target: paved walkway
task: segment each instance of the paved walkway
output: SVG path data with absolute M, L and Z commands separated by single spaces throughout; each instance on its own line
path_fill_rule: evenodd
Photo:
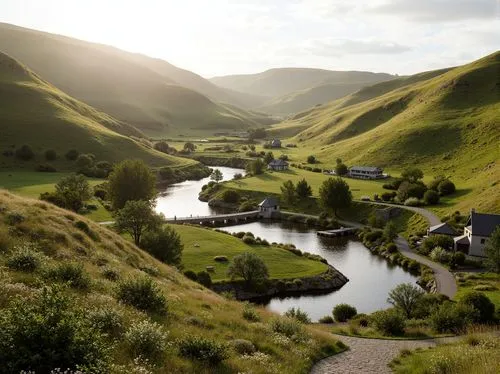
M 388 365 L 399 353 L 403 349 L 413 350 L 419 348 L 426 348 L 458 339 L 456 337 L 436 339 L 416 340 L 389 340 L 361 338 L 336 335 L 334 336 L 350 347 L 349 350 L 322 360 L 313 367 L 310 373 L 315 374 L 390 374 L 392 372 Z

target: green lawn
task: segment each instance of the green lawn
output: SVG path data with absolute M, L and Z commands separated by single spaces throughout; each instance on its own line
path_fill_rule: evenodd
M 181 237 L 184 247 L 182 258 L 182 263 L 185 270 L 192 270 L 196 272 L 205 270 L 207 266 L 215 266 L 215 273 L 211 274 L 213 281 L 219 281 L 228 279 L 226 275 L 228 264 L 220 263 L 214 261 L 214 257 L 220 255 L 227 256 L 230 261 L 234 257 L 244 252 L 251 252 L 256 254 L 261 257 L 268 267 L 270 278 L 295 278 L 320 274 L 327 270 L 327 265 L 318 261 L 311 260 L 295 255 L 287 250 L 275 247 L 261 246 L 251 246 L 244 243 L 238 238 L 211 230 L 202 228 L 182 225 L 174 225 L 174 227 Z
M 486 291 L 482 291 L 495 305 L 498 310 L 500 307 L 500 275 L 493 273 L 463 273 L 459 275 L 458 287 L 458 291 L 455 297 L 457 300 L 461 297 L 467 292 L 483 288 L 482 286 L 486 285 L 491 287 L 493 289 Z

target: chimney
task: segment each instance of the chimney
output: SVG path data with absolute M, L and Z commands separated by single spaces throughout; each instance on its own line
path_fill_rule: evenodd
M 471 215 L 475 213 L 475 208 L 471 208 L 471 212 L 470 210 L 471 214 Z

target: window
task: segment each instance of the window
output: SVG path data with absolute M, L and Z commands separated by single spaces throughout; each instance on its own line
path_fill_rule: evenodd
M 486 240 L 487 239 L 482 238 L 484 239 L 481 239 L 481 244 L 484 244 Z

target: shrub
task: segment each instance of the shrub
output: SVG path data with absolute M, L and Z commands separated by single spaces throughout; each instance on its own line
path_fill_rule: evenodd
M 493 320 L 494 315 L 495 311 L 495 306 L 491 300 L 487 296 L 480 292 L 474 291 L 470 291 L 462 296 L 458 304 L 471 306 L 479 312 L 475 321 L 476 322 L 485 323 Z
M 227 257 L 228 256 L 219 255 L 214 257 L 214 261 L 218 262 L 222 262 L 224 263 L 229 261 Z
M 457 333 L 464 329 L 469 323 L 478 318 L 478 311 L 472 306 L 464 304 L 456 304 L 452 302 L 445 302 L 433 311 L 430 316 L 429 321 L 434 330 L 439 333 L 446 333 L 450 332 Z
M 424 197 L 424 202 L 428 205 L 434 205 L 439 203 L 439 199 L 440 199 L 439 195 L 436 191 L 430 190 L 429 190 L 425 192 Z
M 334 321 L 333 317 L 332 317 L 328 315 L 322 317 L 317 321 L 320 323 L 326 324 L 330 324 L 334 323 Z
M 387 309 L 389 310 L 377 311 L 371 315 L 371 319 L 374 326 L 378 331 L 386 335 L 398 335 L 403 333 L 405 325 L 405 320 L 403 314 L 395 309 Z
M 260 317 L 253 306 L 249 303 L 245 303 L 244 307 L 243 308 L 242 315 L 245 320 L 252 322 L 256 322 L 260 321 Z
M 21 213 L 17 212 L 11 212 L 6 215 L 5 220 L 6 224 L 11 226 L 16 225 L 22 223 L 25 219 L 25 218 Z
M 374 242 L 379 239 L 382 238 L 383 234 L 383 231 L 381 230 L 373 230 L 365 234 L 364 239 L 368 241 L 369 242 Z
M 40 164 L 36 166 L 35 171 L 42 172 L 57 172 L 57 169 L 53 166 L 49 164 Z
M 114 281 L 118 280 L 120 277 L 120 275 L 117 270 L 107 267 L 103 269 L 102 273 L 103 277 L 109 280 Z
M 108 334 L 112 336 L 118 336 L 121 332 L 123 328 L 123 315 L 115 310 L 108 307 L 104 308 L 97 308 L 88 312 L 89 319 L 94 327 L 100 331 L 104 333 Z
M 311 320 L 307 313 L 303 311 L 299 308 L 295 309 L 293 306 L 292 308 L 290 308 L 285 312 L 285 316 L 291 318 L 292 318 L 302 323 L 306 324 L 311 323 Z
M 145 232 L 140 240 L 140 246 L 149 253 L 161 261 L 171 265 L 180 265 L 182 252 L 184 247 L 178 234 L 171 226 L 161 226 L 153 230 L 149 230 Z
M 448 250 L 452 248 L 453 248 L 454 243 L 453 239 L 449 236 L 445 235 L 431 235 L 423 240 L 422 243 L 421 247 L 424 251 L 427 254 L 431 252 L 435 247 L 441 247 L 444 249 Z
M 119 283 L 117 290 L 117 298 L 122 302 L 143 311 L 152 312 L 160 314 L 165 314 L 167 307 L 166 300 L 158 285 L 148 276 L 133 278 L 125 280 Z
M 387 202 L 390 201 L 394 200 L 394 199 L 396 196 L 397 195 L 395 191 L 391 192 L 386 192 L 382 193 L 380 197 L 381 197 L 382 200 Z
M 237 191 L 231 190 L 225 190 L 222 194 L 222 200 L 227 203 L 236 203 L 239 201 L 240 197 L 239 193 Z
M 66 368 L 73 371 L 79 368 L 89 368 L 94 373 L 109 373 L 109 348 L 102 335 L 88 320 L 83 310 L 78 309 L 76 301 L 63 294 L 61 287 L 45 288 L 28 301 L 19 299 L 10 304 L 8 308 L 2 310 L 2 318 L 0 318 L 0 360 L 2 373 L 16 373 L 35 368 L 38 373 L 49 373 L 55 368 Z
M 243 339 L 236 339 L 232 341 L 231 340 L 230 344 L 233 349 L 238 353 L 242 355 L 251 355 L 256 352 L 256 348 L 254 344 L 251 341 Z
M 404 203 L 405 206 L 416 207 L 420 206 L 421 205 L 421 201 L 417 198 L 415 197 L 411 197 L 407 199 L 406 199 Z
M 299 341 L 304 338 L 305 331 L 304 330 L 303 325 L 299 322 L 297 320 L 285 317 L 276 317 L 270 321 L 270 326 L 272 331 L 276 333 L 281 334 L 296 341 Z
M 256 206 L 255 202 L 251 201 L 245 201 L 241 203 L 238 209 L 239 212 L 243 212 L 255 210 Z
M 16 149 L 15 154 L 17 158 L 22 160 L 24 161 L 28 161 L 34 158 L 35 155 L 33 151 L 29 145 L 22 145 L 20 148 Z
M 451 262 L 457 265 L 464 265 L 466 258 L 465 254 L 461 252 L 454 252 L 451 258 Z
M 354 317 L 357 313 L 357 312 L 356 308 L 350 305 L 344 303 L 336 305 L 333 309 L 333 316 L 337 322 L 344 322 Z
M 91 154 L 81 154 L 77 157 L 76 162 L 76 166 L 80 168 L 91 168 L 94 162 L 95 156 Z
M 161 359 L 166 349 L 166 339 L 167 335 L 159 324 L 145 320 L 132 324 L 126 332 L 124 337 L 129 351 L 133 357 L 139 357 L 154 362 L 159 362 Z
M 76 160 L 79 155 L 79 151 L 78 151 L 74 149 L 70 149 L 65 155 L 66 159 L 73 161 Z
M 188 270 L 184 272 L 184 276 L 185 276 L 189 279 L 197 282 L 198 280 L 198 278 L 195 272 L 191 270 Z
M 451 194 L 455 192 L 456 188 L 453 182 L 452 182 L 448 179 L 444 179 L 446 180 L 441 181 L 438 186 L 438 190 L 439 194 L 443 196 Z
M 208 288 L 210 288 L 212 285 L 212 281 L 211 277 L 209 273 L 205 271 L 201 271 L 197 273 L 197 281 L 202 285 Z
M 234 173 L 233 179 L 235 180 L 239 180 L 243 178 L 243 175 L 240 173 L 236 173 L 235 175 Z
M 52 161 L 57 159 L 57 154 L 55 150 L 51 149 L 47 150 L 46 150 L 44 154 L 45 155 L 45 159 L 49 161 Z
M 396 253 L 398 252 L 398 248 L 396 244 L 394 243 L 390 243 L 386 245 L 386 251 L 391 254 Z
M 193 359 L 205 362 L 213 366 L 217 365 L 227 358 L 228 358 L 227 346 L 218 342 L 201 337 L 192 335 L 186 337 L 178 342 L 179 352 L 182 357 Z
M 85 290 L 90 288 L 91 282 L 89 275 L 84 271 L 82 263 L 63 262 L 48 271 L 48 277 L 54 280 L 66 283 L 73 288 Z
M 28 272 L 33 272 L 39 268 L 40 268 L 42 261 L 42 255 L 37 251 L 33 245 L 29 243 L 26 243 L 22 245 L 15 247 L 12 253 L 7 260 L 7 266 L 12 269 L 19 271 Z
M 312 164 L 316 163 L 316 157 L 313 155 L 309 155 L 307 158 L 307 163 Z
M 441 247 L 438 246 L 433 249 L 430 254 L 431 259 L 442 263 L 446 263 L 450 262 L 451 257 L 451 253 L 448 252 Z
M 423 294 L 419 299 L 414 308 L 412 312 L 412 318 L 423 319 L 429 317 L 433 310 L 439 307 L 447 298 L 446 296 L 439 294 Z
M 357 314 L 352 320 L 352 322 L 354 322 L 360 326 L 363 327 L 367 327 L 369 324 L 369 317 L 365 314 Z
M 251 236 L 247 235 L 246 235 L 244 236 L 243 236 L 242 240 L 245 244 L 252 245 L 256 244 L 255 238 Z

